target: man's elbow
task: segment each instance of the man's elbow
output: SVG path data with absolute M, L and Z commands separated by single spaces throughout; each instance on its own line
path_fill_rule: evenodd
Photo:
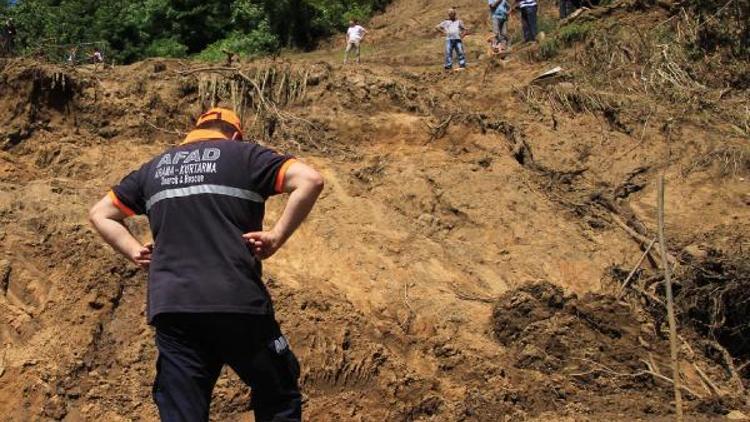
M 91 225 L 96 228 L 97 227 L 101 217 L 100 213 L 97 206 L 95 205 L 89 210 L 88 215 L 88 220 Z
M 325 182 L 321 174 L 316 171 L 308 176 L 308 182 L 312 190 L 319 194 L 324 190 Z

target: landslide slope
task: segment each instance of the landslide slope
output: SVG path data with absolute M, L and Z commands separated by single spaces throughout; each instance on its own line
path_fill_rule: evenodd
M 342 67 L 337 48 L 240 64 L 229 68 L 158 59 L 98 71 L 86 66 L 72 69 L 20 59 L 0 61 L 0 410 L 8 420 L 156 420 L 150 393 L 155 357 L 152 332 L 145 322 L 145 277 L 102 243 L 86 223 L 86 210 L 132 168 L 179 141 L 202 108 L 215 102 L 233 106 L 244 114 L 246 130 L 261 142 L 300 157 L 322 171 L 328 184 L 317 208 L 283 251 L 266 263 L 268 282 L 283 327 L 302 363 L 308 420 L 668 420 L 671 383 L 652 374 L 671 374 L 658 299 L 658 259 L 649 259 L 633 281 L 645 294 L 629 291 L 621 301 L 611 296 L 656 232 L 656 177 L 666 173 L 669 247 L 677 268 L 699 265 L 709 256 L 735 257 L 747 243 L 749 211 L 748 91 L 703 83 L 680 90 L 698 76 L 670 85 L 684 64 L 676 58 L 665 63 L 647 38 L 635 36 L 633 21 L 656 29 L 673 12 L 647 2 L 627 1 L 591 11 L 569 25 L 587 26 L 581 38 L 562 36 L 565 27 L 547 34 L 557 45 L 520 46 L 507 61 L 485 56 L 485 10 L 475 2 L 400 0 L 375 19 L 362 66 Z M 688 410 L 696 420 L 709 420 L 743 405 L 736 370 L 705 342 L 705 332 L 684 321 Z M 471 68 L 463 73 L 441 72 L 441 41 L 428 31 L 455 4 L 474 33 L 466 40 Z M 212 410 L 215 420 L 251 420 L 247 392 L 229 370 L 219 381 Z M 564 67 L 563 75 L 543 82 L 533 79 L 558 64 Z M 150 237 L 144 220 L 133 220 L 132 231 L 144 241 Z M 271 200 L 267 225 L 280 213 L 283 197 Z M 542 2 L 546 22 L 552 20 L 552 3 Z

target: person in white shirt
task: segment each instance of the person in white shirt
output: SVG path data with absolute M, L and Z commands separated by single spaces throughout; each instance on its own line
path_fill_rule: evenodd
M 349 23 L 349 27 L 346 36 L 346 41 L 347 45 L 345 51 L 344 64 L 347 64 L 350 52 L 353 50 L 356 55 L 356 61 L 358 65 L 360 62 L 360 45 L 367 32 L 362 26 L 360 26 L 356 20 L 351 20 Z
M 453 51 L 455 51 L 458 57 L 459 69 L 465 69 L 467 65 L 464 48 L 462 41 L 467 32 L 462 20 L 457 18 L 457 14 L 455 9 L 452 8 L 448 10 L 448 19 L 443 21 L 434 28 L 446 36 L 445 53 L 445 59 L 444 68 L 448 70 L 452 69 L 453 61 L 452 59 Z

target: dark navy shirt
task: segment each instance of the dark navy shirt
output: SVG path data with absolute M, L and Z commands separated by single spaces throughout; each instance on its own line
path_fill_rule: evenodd
M 262 230 L 266 198 L 282 191 L 285 171 L 294 160 L 257 144 L 226 140 L 201 140 L 180 145 L 161 154 L 124 178 L 110 193 L 114 202 L 125 214 L 144 214 L 148 217 L 154 240 L 154 249 L 149 272 L 148 299 L 148 322 L 161 313 L 224 313 L 273 314 L 271 300 L 261 280 L 261 263 L 253 255 L 242 237 L 244 233 Z

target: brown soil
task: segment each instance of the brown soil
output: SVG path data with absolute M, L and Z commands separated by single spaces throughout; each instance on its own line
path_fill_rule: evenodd
M 338 49 L 241 64 L 242 71 L 278 109 L 263 103 L 250 83 L 236 72 L 201 70 L 206 65 L 159 59 L 97 71 L 86 66 L 72 69 L 20 59 L 0 61 L 0 412 L 8 420 L 156 420 L 150 393 L 155 357 L 152 330 L 145 324 L 145 277 L 100 241 L 86 222 L 86 209 L 132 168 L 178 141 L 205 104 L 215 101 L 242 106 L 247 131 L 263 143 L 297 155 L 323 172 L 327 187 L 315 212 L 281 252 L 266 263 L 268 281 L 283 328 L 302 362 L 307 420 L 563 420 L 671 420 L 671 383 L 646 371 L 671 378 L 656 253 L 631 280 L 643 294 L 629 288 L 621 300 L 613 296 L 645 248 L 631 233 L 651 239 L 656 231 L 656 177 L 664 171 L 667 178 L 667 231 L 670 253 L 676 260 L 683 374 L 689 420 L 720 420 L 731 410 L 745 411 L 742 372 L 747 351 L 731 333 L 748 331 L 736 317 L 724 331 L 706 328 L 721 321 L 711 311 L 711 280 L 725 282 L 724 297 L 740 296 L 747 280 L 746 265 L 720 271 L 710 265 L 710 255 L 735 262 L 748 244 L 750 205 L 748 136 L 742 127 L 748 92 L 705 88 L 701 102 L 679 101 L 641 88 L 635 74 L 639 62 L 619 64 L 620 50 L 613 51 L 609 80 L 598 81 L 588 52 L 601 46 L 571 45 L 550 61 L 539 60 L 536 46 L 523 46 L 505 62 L 484 57 L 484 30 L 468 37 L 470 69 L 462 73 L 441 72 L 441 40 L 428 34 L 450 4 L 458 4 L 469 26 L 484 28 L 485 10 L 474 2 L 400 0 L 371 23 L 375 30 L 361 66 L 341 67 Z M 246 389 L 229 370 L 216 387 L 213 420 L 252 420 Z M 640 24 L 654 26 L 668 18 L 667 11 L 646 1 L 638 7 L 615 7 L 591 18 L 608 31 L 637 17 Z M 531 84 L 534 76 L 557 65 L 565 66 L 565 78 Z M 727 315 L 747 310 L 742 300 L 729 300 L 719 310 Z M 147 224 L 138 218 L 130 226 L 139 239 L 148 240 Z M 269 203 L 269 223 L 279 214 L 283 197 Z M 542 2 L 546 15 L 553 15 L 553 3 Z

